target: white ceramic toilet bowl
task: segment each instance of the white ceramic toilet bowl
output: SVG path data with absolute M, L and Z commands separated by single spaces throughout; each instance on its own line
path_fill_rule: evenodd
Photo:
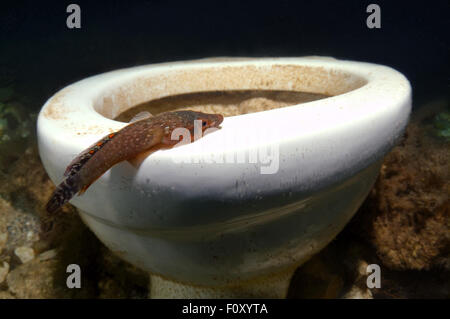
M 324 94 L 331 97 L 307 103 L 266 111 L 225 118 L 221 129 L 189 145 L 157 152 L 148 157 L 137 170 L 126 161 L 116 165 L 95 182 L 83 196 L 73 198 L 71 203 L 77 207 L 83 220 L 105 245 L 124 259 L 153 274 L 152 296 L 160 297 L 181 296 L 244 296 L 281 297 L 285 295 L 291 274 L 298 266 L 329 243 L 342 229 L 354 214 L 370 190 L 378 174 L 383 157 L 395 144 L 407 124 L 411 106 L 411 89 L 408 81 L 402 74 L 386 66 L 327 58 L 307 57 L 306 58 L 212 59 L 141 66 L 111 72 L 91 77 L 68 86 L 51 97 L 43 107 L 38 117 L 38 139 L 41 158 L 50 177 L 56 184 L 61 181 L 66 166 L 81 151 L 108 133 L 118 130 L 128 124 L 112 120 L 118 114 L 140 103 L 168 96 L 194 92 L 238 90 L 285 90 Z

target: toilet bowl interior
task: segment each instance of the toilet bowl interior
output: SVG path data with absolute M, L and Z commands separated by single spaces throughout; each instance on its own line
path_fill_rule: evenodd
M 237 95 L 251 92 L 254 96 L 281 93 L 290 101 L 290 105 L 306 102 L 329 96 L 339 95 L 360 88 L 366 84 L 367 80 L 358 75 L 340 70 L 318 66 L 275 63 L 269 64 L 248 63 L 250 64 L 234 63 L 221 64 L 213 63 L 201 63 L 184 65 L 182 69 L 175 65 L 169 68 L 162 66 L 153 68 L 147 72 L 143 71 L 136 75 L 128 77 L 116 82 L 101 93 L 94 102 L 94 109 L 106 118 L 113 119 L 135 106 L 156 100 L 176 96 L 183 98 L 185 94 L 196 94 L 202 98 L 210 98 L 217 94 L 228 94 L 229 97 L 234 91 Z M 296 99 L 295 95 L 300 93 L 304 94 Z M 192 95 L 184 97 L 192 100 Z

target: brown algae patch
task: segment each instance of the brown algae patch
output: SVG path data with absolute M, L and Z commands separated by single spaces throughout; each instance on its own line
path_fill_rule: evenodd
M 201 92 L 182 94 L 165 97 L 140 104 L 125 111 L 114 119 L 118 121 L 127 122 L 136 114 L 143 111 L 147 111 L 154 114 L 170 111 L 189 110 L 208 113 L 219 113 L 225 116 L 233 116 L 269 110 L 313 101 L 328 97 L 325 95 L 310 93 L 290 91 L 254 90 L 232 90 L 230 91 L 223 91 Z

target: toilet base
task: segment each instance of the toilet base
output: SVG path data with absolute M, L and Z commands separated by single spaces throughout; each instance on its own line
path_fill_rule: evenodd
M 229 299 L 237 298 L 274 299 L 281 299 L 286 298 L 292 277 L 296 269 L 294 268 L 283 272 L 269 275 L 269 276 L 260 277 L 234 285 L 218 287 L 207 287 L 195 286 L 169 280 L 156 275 L 150 274 L 149 294 L 149 298 L 156 299 Z

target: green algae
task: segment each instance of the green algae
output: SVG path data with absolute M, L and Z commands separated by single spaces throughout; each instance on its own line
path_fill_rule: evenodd
M 446 141 L 450 141 L 450 111 L 439 112 L 434 118 L 433 121 L 433 133 L 436 137 L 445 139 Z

